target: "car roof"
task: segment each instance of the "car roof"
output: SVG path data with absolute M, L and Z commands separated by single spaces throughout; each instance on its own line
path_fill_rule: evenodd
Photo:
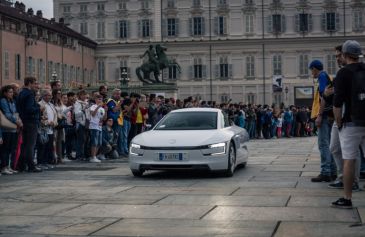
M 221 112 L 221 110 L 220 109 L 212 108 L 185 108 L 183 109 L 179 109 L 171 111 L 171 113 L 188 112 Z

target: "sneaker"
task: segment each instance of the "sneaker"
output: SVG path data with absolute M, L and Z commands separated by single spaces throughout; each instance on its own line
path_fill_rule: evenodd
M 1 171 L 1 174 L 8 175 L 12 175 L 13 173 L 9 170 L 7 168 L 3 168 Z
M 104 154 L 101 154 L 96 158 L 100 160 L 105 160 L 106 158 Z
M 70 160 L 70 159 L 66 157 L 67 158 L 63 158 L 62 161 L 62 162 L 66 163 L 67 162 L 71 162 L 73 160 Z
M 352 186 L 352 190 L 353 192 L 357 192 L 360 191 L 360 188 L 357 182 L 354 182 Z
M 90 158 L 89 162 L 94 163 L 100 163 L 101 162 L 98 158 L 94 157 L 92 158 Z
M 332 183 L 328 185 L 329 188 L 338 189 L 343 189 L 344 187 L 343 182 L 339 181 Z
M 9 168 L 7 169 L 13 173 L 13 174 L 17 174 L 18 172 L 18 171 L 11 169 L 13 168 Z
M 311 179 L 311 182 L 331 182 L 332 180 L 331 176 L 330 176 L 319 174 L 318 176 Z
M 332 203 L 332 207 L 340 208 L 345 209 L 352 209 L 352 203 L 351 199 L 339 198 L 337 201 L 333 202 Z

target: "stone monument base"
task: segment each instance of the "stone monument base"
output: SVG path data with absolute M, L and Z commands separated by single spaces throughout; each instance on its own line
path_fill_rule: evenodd
M 149 95 L 150 94 L 156 94 L 156 96 L 161 95 L 165 97 L 165 98 L 169 98 L 174 97 L 172 98 L 177 98 L 177 94 L 178 90 L 177 85 L 176 83 L 158 83 L 150 84 L 144 83 L 142 86 L 130 88 L 131 90 L 136 92 L 145 94 Z

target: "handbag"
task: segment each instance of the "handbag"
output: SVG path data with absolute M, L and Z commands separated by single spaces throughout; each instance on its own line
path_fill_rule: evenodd
M 17 126 L 14 122 L 13 124 L 10 120 L 9 121 L 0 109 L 0 127 L 4 129 L 16 129 L 17 127 Z
M 39 128 L 38 131 L 38 137 L 40 144 L 44 145 L 44 144 L 48 143 L 49 139 L 48 135 L 47 130 L 43 128 Z

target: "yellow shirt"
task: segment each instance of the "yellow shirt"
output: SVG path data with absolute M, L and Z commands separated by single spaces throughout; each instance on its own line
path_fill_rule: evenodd
M 139 108 L 137 111 L 137 114 L 136 123 L 143 123 L 143 119 L 142 114 Z

